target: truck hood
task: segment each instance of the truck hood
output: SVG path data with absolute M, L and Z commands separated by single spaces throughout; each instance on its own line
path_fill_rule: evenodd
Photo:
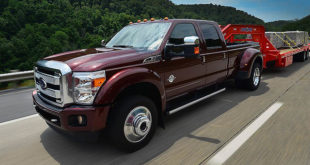
M 138 51 L 134 49 L 117 49 L 99 48 L 94 49 L 84 49 L 66 52 L 58 54 L 53 55 L 45 58 L 45 60 L 61 61 L 65 63 L 74 71 L 87 72 L 94 71 L 111 68 L 116 67 L 120 67 L 126 65 L 132 65 L 137 63 L 141 63 L 141 61 L 145 58 L 144 54 L 145 56 L 151 52 L 143 51 Z

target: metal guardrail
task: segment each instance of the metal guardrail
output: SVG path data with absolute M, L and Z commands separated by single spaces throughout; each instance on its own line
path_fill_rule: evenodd
M 27 71 L 17 72 L 12 73 L 0 74 L 0 83 L 3 82 L 8 82 L 20 80 L 29 79 L 34 77 L 34 72 L 32 69 L 31 71 Z

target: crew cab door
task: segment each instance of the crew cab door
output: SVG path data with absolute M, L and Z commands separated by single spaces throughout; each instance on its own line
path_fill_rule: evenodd
M 199 25 L 200 30 L 201 30 L 204 42 L 203 45 L 201 52 L 201 56 L 203 57 L 206 64 L 206 85 L 211 85 L 217 82 L 224 81 L 222 80 L 226 79 L 227 73 L 228 58 L 226 54 L 226 52 L 224 48 L 225 44 L 221 38 L 220 32 L 217 27 L 213 24 L 205 22 L 200 22 Z
M 167 100 L 171 99 L 201 87 L 204 86 L 205 82 L 204 77 L 205 73 L 205 69 L 206 69 L 204 64 L 203 59 L 198 56 L 193 57 L 173 57 L 165 61 L 163 66 L 165 71 L 164 77 L 164 81 L 166 92 Z M 169 38 L 167 44 L 173 44 L 175 45 L 184 43 L 184 38 L 190 36 L 199 36 L 197 32 L 198 31 L 194 24 L 190 23 L 177 23 L 171 33 Z

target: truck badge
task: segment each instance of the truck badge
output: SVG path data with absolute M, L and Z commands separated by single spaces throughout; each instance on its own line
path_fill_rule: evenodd
M 174 75 L 170 75 L 168 79 L 168 80 L 171 84 L 176 78 Z
M 40 78 L 38 84 L 39 82 L 40 87 L 44 90 L 47 88 L 47 84 L 45 80 L 42 78 Z

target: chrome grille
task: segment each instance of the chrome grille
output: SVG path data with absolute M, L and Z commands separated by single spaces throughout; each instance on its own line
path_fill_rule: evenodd
M 72 92 L 69 87 L 70 85 L 70 81 L 69 81 L 72 75 L 72 71 L 68 65 L 62 62 L 41 60 L 42 61 L 38 61 L 36 66 L 34 70 L 35 70 L 34 75 L 36 84 L 36 88 L 38 92 L 38 96 L 45 101 L 51 104 L 59 107 L 63 107 L 69 104 L 73 103 L 72 94 Z

